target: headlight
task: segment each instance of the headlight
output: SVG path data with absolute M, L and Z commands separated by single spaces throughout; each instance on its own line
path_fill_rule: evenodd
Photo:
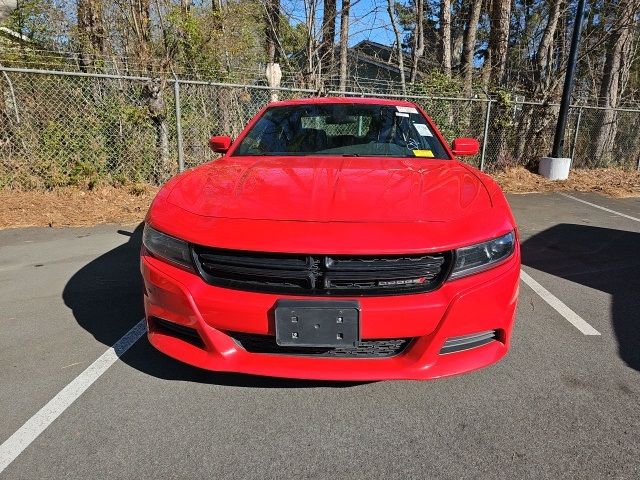
M 510 256 L 514 250 L 515 246 L 515 236 L 513 232 L 489 241 L 456 250 L 455 255 L 455 263 L 449 279 L 456 279 L 482 271 L 486 270 Z
M 145 248 L 154 256 L 159 257 L 179 266 L 193 271 L 194 270 L 189 248 L 187 242 L 165 234 L 145 224 L 143 232 L 142 242 Z

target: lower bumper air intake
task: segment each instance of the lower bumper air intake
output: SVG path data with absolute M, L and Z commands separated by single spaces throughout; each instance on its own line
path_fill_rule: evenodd
M 456 352 L 481 346 L 492 342 L 498 340 L 498 334 L 496 330 L 487 331 L 469 335 L 454 337 L 448 337 L 439 353 L 444 354 Z

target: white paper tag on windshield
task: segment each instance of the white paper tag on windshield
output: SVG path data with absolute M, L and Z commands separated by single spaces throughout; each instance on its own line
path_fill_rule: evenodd
M 399 111 L 397 112 L 418 114 L 418 113 L 417 109 L 413 107 L 402 106 L 398 106 L 396 107 L 397 109 Z
M 419 134 L 419 135 L 424 136 L 432 137 L 433 135 L 432 133 L 426 124 L 424 124 L 414 123 L 414 126 Z
M 395 115 L 399 117 L 409 117 L 410 115 L 408 113 L 396 112 Z

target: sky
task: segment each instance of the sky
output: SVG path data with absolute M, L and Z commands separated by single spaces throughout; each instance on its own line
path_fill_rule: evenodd
M 392 44 L 395 39 L 390 24 L 386 0 L 352 0 L 350 16 L 350 45 L 353 45 L 363 40 L 371 40 L 385 44 Z M 285 14 L 291 18 L 292 23 L 305 22 L 304 0 L 282 0 L 281 4 Z M 323 0 L 316 0 L 318 4 L 317 8 L 316 17 L 318 20 L 318 30 L 322 17 L 322 12 Z M 340 24 L 339 19 L 336 24 L 336 32 L 339 32 Z M 338 0 L 338 18 L 340 15 L 340 0 Z

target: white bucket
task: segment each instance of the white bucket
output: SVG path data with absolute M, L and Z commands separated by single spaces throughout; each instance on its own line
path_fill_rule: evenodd
M 540 160 L 538 173 L 549 180 L 565 180 L 568 178 L 571 162 L 571 158 L 560 158 L 544 157 Z

